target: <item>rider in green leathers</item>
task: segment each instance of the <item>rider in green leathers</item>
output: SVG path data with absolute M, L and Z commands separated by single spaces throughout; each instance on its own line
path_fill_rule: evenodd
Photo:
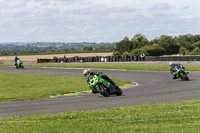
M 107 75 L 103 75 L 103 72 L 93 72 L 89 69 L 85 69 L 83 72 L 83 74 L 86 78 L 88 85 L 90 81 L 89 82 L 89 77 L 92 75 L 97 75 L 99 77 L 103 77 L 101 78 L 105 79 L 111 83 L 114 87 L 115 88 L 117 89 L 118 87 L 115 83 L 115 82 L 110 79 Z M 92 93 L 94 94 L 97 93 L 97 92 L 92 89 Z

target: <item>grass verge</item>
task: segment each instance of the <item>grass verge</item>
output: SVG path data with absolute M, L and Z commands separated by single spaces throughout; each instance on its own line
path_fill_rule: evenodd
M 0 66 L 13 66 L 14 67 L 12 64 L 0 64 Z
M 77 92 L 84 91 L 91 91 L 87 83 L 85 78 L 75 77 L 55 76 L 34 75 L 22 74 L 10 74 L 0 73 L 0 102 L 14 101 L 23 100 L 40 99 L 45 98 L 49 98 L 51 94 L 52 95 L 60 95 Z M 115 81 L 117 85 L 121 86 L 125 84 L 132 83 L 129 81 L 113 80 Z
M 4 118 L 0 118 L 0 132 L 3 133 L 20 133 L 18 132 L 39 133 L 47 132 L 56 133 L 75 133 L 79 132 L 88 133 L 88 132 L 92 133 L 94 132 L 105 133 L 113 132 L 111 133 L 139 132 L 137 133 L 146 132 L 159 132 L 157 133 L 165 132 L 163 133 L 175 132 L 179 133 L 180 132 L 193 132 L 195 133 L 200 132 L 200 100 L 194 100 L 192 101 L 188 101 L 169 103 L 161 104 L 147 105 L 127 107 L 122 107 L 118 108 L 97 110 L 80 112 L 69 112 L 57 114 L 49 115 L 42 115 L 28 116 L 18 117 Z
M 169 71 L 169 65 L 167 64 L 66 64 L 50 63 L 44 63 L 40 64 L 26 64 L 26 66 L 32 66 L 49 67 L 56 67 L 73 68 L 83 68 L 100 69 L 107 69 L 124 70 L 133 70 L 150 71 Z M 199 65 L 184 65 L 187 71 L 200 71 L 200 69 Z

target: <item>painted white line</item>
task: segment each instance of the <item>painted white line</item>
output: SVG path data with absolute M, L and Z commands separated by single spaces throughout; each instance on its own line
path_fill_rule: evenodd
M 137 82 L 131 81 L 131 82 L 135 84 L 130 86 L 129 86 L 122 89 L 123 90 L 129 89 L 135 87 L 139 85 Z

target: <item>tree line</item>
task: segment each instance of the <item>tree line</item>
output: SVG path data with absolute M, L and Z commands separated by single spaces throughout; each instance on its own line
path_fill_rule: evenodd
M 58 54 L 77 53 L 91 53 L 108 52 L 112 52 L 115 46 L 115 43 L 106 43 L 96 44 L 90 43 L 84 44 L 78 44 L 64 45 L 60 46 L 60 43 L 49 46 L 45 46 L 48 44 L 41 44 L 42 47 L 38 47 L 38 42 L 36 46 L 36 44 L 18 45 L 10 44 L 4 45 L 6 44 L 0 44 L 0 56 L 10 56 L 29 55 L 37 55 L 54 54 Z
M 132 39 L 127 38 L 129 37 L 124 37 L 124 39 L 118 42 L 114 43 L 99 43 L 101 44 L 93 43 L 73 43 L 69 44 L 63 43 L 33 43 L 20 46 L 19 45 L 9 44 L 0 44 L 0 56 L 5 56 L 10 55 L 14 56 L 23 55 L 30 55 L 51 54 L 55 54 L 78 53 L 86 53 L 109 52 L 113 52 L 113 55 L 132 55 L 143 54 L 151 56 L 170 55 L 178 54 L 183 55 L 200 55 L 200 35 L 195 35 L 189 34 L 176 36 L 174 37 L 166 35 L 162 35 L 152 40 L 148 40 L 144 35 L 140 34 L 136 34 Z
M 136 34 L 132 39 L 127 38 L 129 37 L 124 37 L 124 39 L 116 43 L 116 45 L 113 51 L 113 54 L 116 55 L 130 55 L 143 54 L 151 56 L 170 55 L 178 54 L 185 55 L 200 55 L 200 35 L 195 35 L 189 34 L 176 36 L 174 37 L 166 35 L 162 35 L 159 37 L 149 41 L 144 35 L 140 34 Z

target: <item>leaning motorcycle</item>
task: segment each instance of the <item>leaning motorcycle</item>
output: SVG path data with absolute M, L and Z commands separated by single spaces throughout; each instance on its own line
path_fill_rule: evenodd
M 186 72 L 186 70 L 182 67 L 176 70 L 178 71 L 175 73 L 177 77 L 178 76 L 181 80 L 189 80 L 188 74 L 190 73 Z
M 115 88 L 114 87 L 110 82 L 105 79 L 101 77 L 99 77 L 96 75 L 91 75 L 89 78 L 89 84 L 90 88 L 99 93 L 105 97 L 107 97 L 111 95 L 115 95 L 119 96 L 122 95 L 122 91 L 119 87 Z
M 24 69 L 23 62 L 21 60 L 17 60 L 16 64 L 14 60 L 14 65 L 16 69 L 22 68 L 23 69 Z

